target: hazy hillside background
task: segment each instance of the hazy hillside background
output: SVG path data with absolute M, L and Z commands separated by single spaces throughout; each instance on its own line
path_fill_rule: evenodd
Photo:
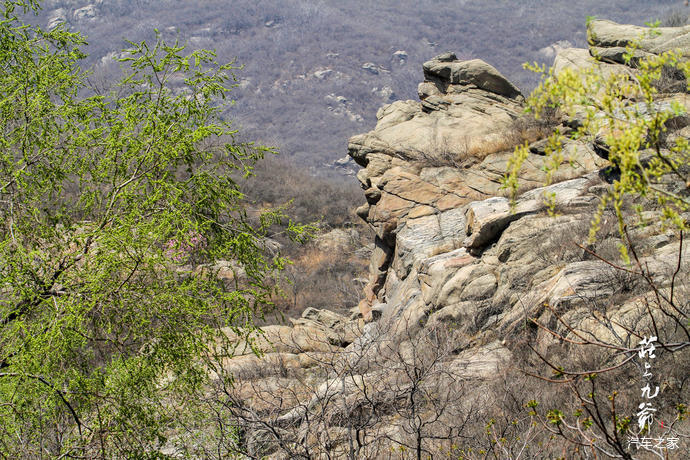
M 390 100 L 416 98 L 416 87 L 422 77 L 420 64 L 437 54 L 451 49 L 461 58 L 481 58 L 495 66 L 526 93 L 536 85 L 536 77 L 520 67 L 524 61 L 552 62 L 555 46 L 585 46 L 585 18 L 590 15 L 625 23 L 641 24 L 689 10 L 682 1 L 672 0 L 544 0 L 459 0 L 449 1 L 427 0 L 364 1 L 356 0 L 215 0 L 193 1 L 153 0 L 47 0 L 38 20 L 45 25 L 62 22 L 89 35 L 89 63 L 95 67 L 97 82 L 118 71 L 117 53 L 126 47 L 125 38 L 134 41 L 154 38 L 153 29 L 159 29 L 167 40 L 176 38 L 192 47 L 215 48 L 222 60 L 235 58 L 246 67 L 237 74 L 241 84 L 234 93 L 237 103 L 228 113 L 245 136 L 278 147 L 284 156 L 314 172 L 325 172 L 324 165 L 345 156 L 348 136 L 374 128 L 376 109 Z

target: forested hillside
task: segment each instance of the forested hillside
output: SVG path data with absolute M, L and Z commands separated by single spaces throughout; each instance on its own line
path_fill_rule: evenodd
M 239 101 L 227 114 L 248 137 L 276 146 L 286 156 L 316 171 L 324 172 L 323 166 L 345 155 L 347 137 L 374 127 L 376 110 L 385 103 L 400 99 L 415 99 L 421 63 L 442 52 L 454 51 L 460 59 L 480 58 L 491 64 L 527 93 L 536 85 L 536 76 L 521 68 L 524 61 L 552 62 L 557 46 L 584 46 L 586 38 L 582 25 L 588 15 L 634 24 L 666 19 L 675 12 L 682 16 L 688 9 L 679 0 L 587 0 L 576 2 L 561 0 L 481 1 L 457 0 L 442 2 L 431 0 L 362 1 L 286 0 L 206 0 L 202 2 L 173 0 L 55 0 L 43 3 L 44 10 L 39 19 L 46 26 L 64 22 L 88 35 L 89 62 L 95 66 L 97 83 L 114 74 L 118 52 L 127 46 L 125 39 L 134 41 L 151 40 L 157 28 L 167 40 L 177 38 L 190 46 L 216 49 L 221 60 L 234 57 L 246 67 L 237 73 L 240 85 L 232 95 Z

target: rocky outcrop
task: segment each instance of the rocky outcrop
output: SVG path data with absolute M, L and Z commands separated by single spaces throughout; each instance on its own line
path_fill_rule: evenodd
M 591 54 L 605 60 L 623 64 L 627 63 L 624 57 L 626 53 L 626 47 L 636 44 L 636 48 L 633 54 L 634 59 L 642 58 L 652 55 L 658 55 L 668 51 L 676 51 L 682 59 L 690 59 L 690 26 L 680 27 L 659 27 L 652 30 L 648 27 L 629 25 L 623 25 L 607 20 L 592 20 L 588 26 L 588 36 Z
M 453 53 L 445 53 L 424 64 L 425 81 L 419 85 L 420 102 L 407 101 L 394 103 L 379 110 L 377 127 L 372 132 L 351 138 L 348 152 L 364 168 L 357 174 L 368 202 L 356 211 L 375 228 L 377 250 L 372 258 L 370 279 L 360 309 L 366 319 L 373 305 L 391 304 L 389 297 L 414 298 L 417 291 L 399 292 L 402 285 L 426 292 L 419 314 L 445 308 L 450 303 L 464 301 L 465 278 L 475 284 L 466 296 L 473 299 L 490 297 L 489 290 L 500 293 L 507 290 L 499 281 L 511 278 L 502 266 L 504 278 L 489 268 L 469 268 L 489 254 L 493 245 L 499 244 L 505 230 L 545 212 L 545 197 L 550 196 L 551 205 L 568 210 L 572 214 L 590 215 L 606 185 L 597 173 L 607 162 L 595 154 L 598 146 L 571 140 L 567 141 L 563 161 L 555 185 L 526 192 L 514 207 L 501 194 L 501 180 L 513 147 L 503 143 L 481 142 L 489 138 L 516 141 L 508 136 L 521 116 L 522 98 L 519 91 L 491 66 L 478 60 L 458 61 Z M 555 72 L 566 67 L 581 69 L 596 67 L 607 72 L 627 72 L 621 65 L 603 63 L 591 57 L 601 49 L 627 45 L 650 29 L 618 25 L 609 21 L 592 21 L 590 30 L 591 50 L 561 49 L 555 60 Z M 660 35 L 640 40 L 640 49 L 647 53 L 659 53 L 685 44 L 686 28 L 660 28 Z M 529 189 L 545 182 L 543 146 L 535 141 L 521 174 L 522 187 Z M 443 283 L 451 279 L 446 262 L 463 273 L 450 284 L 456 287 L 444 290 Z M 434 145 L 453 146 L 445 149 L 419 148 L 423 139 L 437 139 Z M 429 301 L 440 298 L 442 303 L 431 306 Z M 469 145 L 482 146 L 484 150 L 468 149 Z M 508 252 L 503 252 L 500 257 L 509 261 Z M 560 226 L 560 220 L 554 219 L 550 223 Z M 441 262 L 444 270 L 433 270 Z M 418 279 L 416 283 L 407 281 L 411 276 Z M 412 311 L 406 302 L 402 310 Z M 548 237 L 541 247 L 549 246 Z M 443 282 L 437 278 L 443 272 Z
M 309 353 L 323 353 L 332 352 L 353 342 L 358 335 L 357 321 L 349 319 L 332 311 L 307 308 L 299 319 L 292 319 L 292 325 L 274 325 L 263 327 L 260 333 L 255 333 L 247 337 L 238 336 L 232 329 L 228 328 L 223 332 L 234 340 L 234 348 L 232 352 L 232 359 L 228 359 L 226 370 L 230 370 L 233 375 L 245 375 L 249 372 L 256 372 L 256 368 L 265 364 L 261 360 L 266 359 L 270 362 L 275 359 L 283 360 L 286 366 L 297 369 L 309 368 Z M 256 356 L 257 351 L 262 357 Z M 240 355 L 245 358 L 239 360 Z
M 520 339 L 532 337 L 530 346 L 543 352 L 560 343 L 555 337 L 577 341 L 583 336 L 630 341 L 632 329 L 644 323 L 648 301 L 689 269 L 677 260 L 690 258 L 690 246 L 683 245 L 661 225 L 661 211 L 651 210 L 631 218 L 630 236 L 634 239 L 640 267 L 645 267 L 647 279 L 616 267 L 621 241 L 615 216 L 604 213 L 598 243 L 587 242 L 591 218 L 611 184 L 609 164 L 599 145 L 583 139 L 566 139 L 560 166 L 547 187 L 545 142 L 531 131 L 534 121 L 525 117 L 521 92 L 490 65 L 478 60 L 460 61 L 450 52 L 424 63 L 424 82 L 419 85 L 419 101 L 398 101 L 380 108 L 375 130 L 349 139 L 348 153 L 362 168 L 357 174 L 367 202 L 356 211 L 374 229 L 375 237 L 363 299 L 349 320 L 325 311 L 309 310 L 290 327 L 268 327 L 261 345 L 270 348 L 268 364 L 278 359 L 303 390 L 293 390 L 275 415 L 275 425 L 299 434 L 290 445 L 321 446 L 334 457 L 358 454 L 371 459 L 396 443 L 404 446 L 415 416 L 415 391 L 422 391 L 434 419 L 427 427 L 436 435 L 477 407 L 489 407 L 500 394 L 490 387 L 521 351 Z M 591 57 L 602 50 L 625 46 L 640 30 L 599 20 L 590 25 L 591 50 L 560 49 L 555 61 L 556 72 L 568 67 L 581 69 L 597 67 L 606 72 L 633 72 L 613 59 L 605 63 Z M 530 142 L 529 153 L 521 171 L 519 195 L 513 203 L 500 188 L 516 143 Z M 686 30 L 662 31 L 662 38 L 642 43 L 644 53 L 658 53 L 684 40 Z M 251 425 L 271 439 L 276 458 L 298 455 L 274 447 L 285 440 L 258 422 Z M 556 119 L 550 127 L 566 134 L 575 120 Z M 552 330 L 528 331 L 531 318 Z M 670 136 L 688 136 L 679 122 Z M 386 442 L 384 450 L 375 450 L 378 442 Z M 341 236 L 334 234 L 329 237 L 335 245 Z
M 474 87 L 512 99 L 523 98 L 520 90 L 510 82 L 492 66 L 481 60 L 477 59 L 465 61 L 461 61 L 452 53 L 445 53 L 423 64 L 424 75 L 427 81 L 438 85 L 439 92 L 448 93 L 449 87 L 458 92 L 469 89 Z
M 385 327 L 387 340 L 413 344 L 416 336 L 428 330 L 453 330 L 453 348 L 498 357 L 488 365 L 486 374 L 474 373 L 472 379 L 495 375 L 516 350 L 508 344 L 525 325 L 526 318 L 534 318 L 566 337 L 624 337 L 644 318 L 643 301 L 653 295 L 648 284 L 621 275 L 621 271 L 590 255 L 591 248 L 615 261 L 620 238 L 611 216 L 602 222 L 607 228 L 596 247 L 586 246 L 590 220 L 610 184 L 600 146 L 580 140 L 567 140 L 558 177 L 552 177 L 553 184 L 545 187 L 544 143 L 534 138 L 519 180 L 524 191 L 514 203 L 502 195 L 500 182 L 512 153 L 509 134 L 521 120 L 522 99 L 521 94 L 491 67 L 478 61 L 458 62 L 452 54 L 440 55 L 424 65 L 425 82 L 419 88 L 421 102 L 405 101 L 385 106 L 378 112 L 378 125 L 372 132 L 350 139 L 349 153 L 363 168 L 358 174 L 367 202 L 356 211 L 376 230 L 376 249 L 371 260 L 370 277 L 360 308 L 363 318 L 377 330 Z M 668 285 L 679 257 L 686 260 L 690 253 L 659 225 L 660 213 L 651 212 L 645 217 L 657 223 L 634 236 L 641 263 L 659 288 Z M 633 69 L 593 59 L 594 50 L 562 49 L 556 59 L 556 72 L 565 67 L 596 68 L 608 73 L 634 73 Z M 542 350 L 554 343 L 552 336 L 539 333 L 534 346 Z M 419 150 L 424 138 L 452 148 Z M 604 308 L 609 316 L 592 315 L 592 308 Z M 447 370 L 460 363 L 460 359 L 448 357 Z M 555 324 L 555 311 L 567 322 Z M 648 52 L 661 52 L 661 48 L 647 47 Z M 486 139 L 502 139 L 494 144 Z M 484 147 L 472 150 L 468 145 Z
M 466 227 L 464 205 L 500 194 L 501 182 L 514 146 L 521 141 L 526 118 L 522 114 L 522 97 L 517 89 L 489 65 L 476 61 L 457 61 L 452 53 L 445 53 L 424 64 L 425 82 L 420 85 L 420 102 L 407 101 L 394 103 L 379 110 L 377 126 L 372 132 L 350 138 L 349 153 L 364 168 L 357 174 L 368 202 L 356 211 L 375 228 L 377 249 L 372 259 L 370 280 L 361 305 L 362 314 L 368 316 L 370 307 L 386 294 L 382 290 L 388 267 L 404 267 L 398 276 L 404 279 L 414 260 L 463 247 L 464 236 L 460 236 Z M 573 141 L 568 144 L 557 180 L 573 178 L 602 167 L 604 163 L 589 145 Z M 545 158 L 539 150 L 528 159 L 521 175 L 523 187 L 532 188 L 545 182 Z M 486 232 L 473 232 L 470 224 L 468 248 L 475 250 L 485 243 Z M 507 217 L 498 226 L 506 226 L 514 216 L 510 213 L 507 199 L 493 199 Z M 472 207 L 469 211 L 472 222 L 482 218 Z M 396 263 L 391 264 L 396 251 L 400 254 Z
M 495 69 L 482 61 L 458 61 L 452 53 L 446 53 L 424 64 L 425 81 L 418 88 L 421 103 L 412 101 L 399 101 L 382 108 L 377 113 L 378 122 L 375 130 L 367 135 L 357 136 L 350 140 L 349 153 L 360 165 L 366 166 L 369 162 L 368 154 L 373 153 L 383 153 L 390 157 L 412 160 L 424 160 L 431 156 L 470 157 L 505 149 L 511 142 L 513 122 L 520 116 L 522 96 L 517 88 L 509 82 Z

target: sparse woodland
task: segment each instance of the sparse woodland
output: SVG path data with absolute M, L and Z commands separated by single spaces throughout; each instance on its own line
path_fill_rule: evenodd
M 95 65 L 94 83 L 102 84 L 118 73 L 117 55 L 130 41 L 152 40 L 156 28 L 170 41 L 177 39 L 193 48 L 215 49 L 220 59 L 244 66 L 237 74 L 241 86 L 232 92 L 238 103 L 227 110 L 227 114 L 248 138 L 273 146 L 309 172 L 328 173 L 324 165 L 345 156 L 348 136 L 373 128 L 379 106 L 401 99 L 415 99 L 421 64 L 436 54 L 451 50 L 463 59 L 480 58 L 494 66 L 527 94 L 539 82 L 535 74 L 522 68 L 523 62 L 551 63 L 559 47 L 586 46 L 586 36 L 582 26 L 588 16 L 596 16 L 632 25 L 669 18 L 683 19 L 684 2 L 676 0 L 543 1 L 521 0 L 518 5 L 502 0 L 476 2 L 463 0 L 440 2 L 429 0 L 382 1 L 374 3 L 360 0 L 340 1 L 264 0 L 207 0 L 200 2 L 173 0 L 122 0 L 94 1 L 53 0 L 44 2 L 40 18 L 42 26 L 61 19 L 90 38 L 85 64 Z M 93 16 L 75 12 L 89 5 L 94 5 Z

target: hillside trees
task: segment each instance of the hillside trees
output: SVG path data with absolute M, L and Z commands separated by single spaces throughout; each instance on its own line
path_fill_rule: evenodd
M 605 3 L 589 0 L 575 3 L 562 0 L 521 2 L 518 7 L 500 0 L 479 3 L 466 1 L 446 2 L 433 1 L 365 2 L 357 0 L 315 3 L 303 0 L 248 0 L 189 2 L 173 0 L 111 0 L 103 2 L 79 2 L 71 0 L 50 0 L 38 19 L 47 25 L 62 13 L 67 20 L 89 36 L 89 65 L 93 64 L 98 72 L 110 77 L 118 75 L 112 59 L 124 47 L 123 36 L 135 41 L 152 40 L 152 28 L 160 28 L 166 39 L 178 37 L 193 47 L 215 48 L 221 60 L 236 57 L 246 66 L 242 73 L 242 85 L 232 93 L 239 103 L 225 112 L 239 122 L 243 132 L 270 145 L 279 146 L 282 154 L 302 166 L 315 167 L 315 172 L 328 173 L 322 162 L 331 162 L 345 155 L 347 137 L 374 128 L 376 111 L 381 105 L 397 99 L 416 99 L 421 66 L 424 61 L 447 50 L 456 50 L 465 59 L 480 58 L 493 65 L 526 93 L 538 83 L 536 75 L 520 68 L 524 60 L 549 62 L 553 56 L 553 43 L 566 40 L 576 46 L 584 46 L 585 38 L 581 26 L 586 14 L 599 14 L 621 23 L 639 23 L 664 16 L 678 0 L 611 0 Z M 78 19 L 73 13 L 84 3 L 95 4 L 96 17 Z M 375 74 L 361 68 L 365 62 L 372 62 L 386 70 Z M 327 95 L 344 96 L 349 102 L 334 105 Z M 398 50 L 405 50 L 409 55 L 404 63 L 392 55 Z M 333 72 L 321 80 L 313 72 L 332 68 Z M 378 91 L 385 87 L 392 89 L 394 97 Z M 501 24 L 500 33 L 496 33 L 496 24 Z
M 546 366 L 540 378 L 570 388 L 572 397 L 570 406 L 542 407 L 536 399 L 528 403 L 530 414 L 541 417 L 544 428 L 566 440 L 579 455 L 602 455 L 615 458 L 635 458 L 644 451 L 661 459 L 676 454 L 679 440 L 682 446 L 687 440 L 687 374 L 690 343 L 690 306 L 687 281 L 688 267 L 687 235 L 690 206 L 690 145 L 685 131 L 678 131 L 687 125 L 686 94 L 690 65 L 679 52 L 671 51 L 656 55 L 638 52 L 637 43 L 628 43 L 624 62 L 633 69 L 603 73 L 596 64 L 587 69 L 566 68 L 557 74 L 532 65 L 546 77 L 528 100 L 529 110 L 539 116 L 546 110 L 558 109 L 571 129 L 567 137 L 586 141 L 611 164 L 600 173 L 611 185 L 603 192 L 598 210 L 592 217 L 589 246 L 581 246 L 585 256 L 603 261 L 612 273 L 611 282 L 638 294 L 621 306 L 615 297 L 593 300 L 588 309 L 572 312 L 562 306 L 547 304 L 528 321 L 537 331 L 568 350 L 568 358 L 532 348 Z M 674 242 L 665 247 L 664 255 L 644 257 L 633 235 L 643 227 L 660 223 L 665 231 L 674 233 Z M 614 215 L 617 223 L 619 256 L 598 254 L 595 245 L 604 214 Z M 528 155 L 527 145 L 516 149 L 504 184 L 516 193 L 519 168 Z M 553 162 L 552 173 L 562 160 L 565 130 L 557 129 L 550 138 L 546 153 Z M 653 372 L 649 372 L 650 359 L 645 360 L 644 345 L 651 340 L 657 349 Z M 654 444 L 640 442 L 644 439 L 654 439 Z M 651 417 L 644 411 L 653 405 Z
M 270 302 L 271 276 L 285 264 L 282 258 L 265 256 L 261 241 L 267 228 L 281 218 L 280 212 L 265 213 L 254 228 L 247 222 L 242 194 L 230 174 L 239 170 L 246 175 L 268 149 L 234 141 L 231 127 L 217 118 L 234 80 L 234 63 L 219 64 L 211 51 L 200 50 L 188 53 L 178 43 L 132 43 L 123 60 L 127 74 L 110 92 L 84 97 L 86 74 L 79 66 L 85 38 L 60 26 L 50 32 L 24 23 L 19 17 L 40 8 L 36 0 L 4 0 L 0 25 L 0 455 L 10 458 L 76 457 L 101 458 L 142 456 L 175 448 L 178 427 L 193 425 L 198 395 L 220 355 L 230 353 L 219 328 L 228 327 L 241 335 L 253 329 L 253 318 Z M 220 281 L 214 261 L 229 260 L 238 268 L 230 281 Z M 183 90 L 169 90 L 172 77 L 184 80 Z M 289 225 L 288 231 L 297 234 L 302 229 Z

